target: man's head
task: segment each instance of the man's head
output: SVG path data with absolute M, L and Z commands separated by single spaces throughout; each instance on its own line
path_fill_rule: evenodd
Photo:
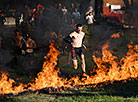
M 71 3 L 72 9 L 74 7 L 74 3 Z
M 90 17 L 92 14 L 92 12 L 89 12 Z
M 20 36 L 20 32 L 16 32 L 17 37 L 19 34 Z
M 78 12 L 78 10 L 79 9 L 75 8 L 75 12 Z
M 77 24 L 76 27 L 78 33 L 81 32 L 83 27 L 82 28 L 82 24 Z
M 26 40 L 31 37 L 29 33 L 27 33 L 26 32 L 25 37 Z

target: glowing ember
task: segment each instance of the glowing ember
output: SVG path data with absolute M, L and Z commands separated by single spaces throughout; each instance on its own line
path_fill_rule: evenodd
M 111 38 L 119 38 L 120 36 L 120 32 L 117 33 L 112 35 Z

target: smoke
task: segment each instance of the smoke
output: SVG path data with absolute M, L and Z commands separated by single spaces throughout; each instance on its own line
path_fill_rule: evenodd
M 44 9 L 42 16 L 41 14 L 39 18 L 40 22 L 39 25 L 37 25 L 36 29 L 35 27 L 34 38 L 38 41 L 42 41 L 38 43 L 41 45 L 45 45 L 45 47 L 48 43 L 47 44 L 48 40 L 49 40 L 57 39 L 52 37 L 51 32 L 55 32 L 57 36 L 62 35 L 64 36 L 65 34 L 65 36 L 68 35 L 71 30 L 73 30 L 71 23 L 72 21 L 72 17 L 70 13 L 69 8 L 67 8 L 68 10 L 68 12 L 66 16 L 67 18 L 67 22 L 64 22 L 63 18 L 63 14 L 61 10 L 62 9 L 58 7 L 58 3 L 56 6 L 56 4 L 54 5 L 49 5 L 49 6 L 45 8 L 45 11 Z M 43 39 L 48 39 L 47 41 L 43 41 Z M 68 7 L 67 5 L 66 7 Z M 80 22 L 82 22 L 81 20 Z M 50 34 L 51 36 L 49 36 Z

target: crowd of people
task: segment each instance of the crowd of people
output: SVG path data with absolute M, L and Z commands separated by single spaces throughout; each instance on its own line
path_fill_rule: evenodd
M 69 34 L 69 38 L 71 39 L 71 43 L 69 40 L 65 40 L 67 38 L 63 35 L 59 37 L 57 33 L 57 38 L 65 38 L 64 40 L 69 43 L 69 45 L 64 47 L 67 47 L 68 51 L 68 64 L 70 64 L 70 57 L 72 54 L 72 58 L 74 69 L 77 69 L 78 65 L 77 64 L 77 55 L 80 57 L 82 64 L 81 63 L 82 68 L 83 76 L 86 77 L 85 64 L 84 54 L 82 50 L 82 47 L 86 49 L 85 45 L 83 43 L 83 39 L 85 35 L 83 31 L 82 30 L 82 25 L 79 23 L 83 23 L 87 24 L 89 29 L 90 29 L 93 24 L 96 20 L 94 18 L 94 11 L 92 7 L 92 5 L 88 10 L 87 9 L 85 14 L 82 14 L 77 6 L 73 3 L 71 3 L 70 7 L 65 6 L 67 5 L 63 5 L 61 3 L 57 4 L 56 4 L 55 8 L 49 7 L 50 8 L 45 8 L 45 7 L 39 4 L 34 8 L 32 9 L 26 5 L 25 8 L 24 12 L 19 12 L 21 11 L 17 10 L 14 16 L 15 18 L 15 25 L 16 23 L 15 31 L 15 35 L 16 47 L 14 52 L 16 57 L 22 55 L 33 55 L 34 50 L 37 46 L 35 42 L 36 41 L 32 39 L 31 34 L 31 30 L 32 28 L 37 29 L 41 24 L 42 26 L 42 22 L 41 20 L 43 15 L 47 14 L 49 13 L 44 13 L 48 11 L 49 12 L 56 13 L 59 17 L 61 21 L 63 24 L 67 24 L 74 28 L 76 27 L 76 29 L 73 33 Z M 6 20 L 2 14 L 0 16 L 0 26 L 2 27 L 6 21 Z M 1 49 L 1 45 L 2 37 L 0 37 L 0 47 Z M 65 48 L 62 47 L 64 51 Z M 60 30 L 60 27 L 57 29 Z M 60 31 L 56 32 L 59 33 Z M 57 10 L 54 10 L 55 9 Z

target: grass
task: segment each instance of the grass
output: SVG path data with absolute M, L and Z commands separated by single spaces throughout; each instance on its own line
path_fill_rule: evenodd
M 52 101 L 56 98 L 54 96 L 43 94 L 39 94 L 37 95 L 33 94 L 31 95 L 27 95 L 16 97 L 11 98 L 3 97 L 0 102 L 45 102 Z
M 138 96 L 137 98 L 138 92 L 138 81 L 136 80 L 132 80 L 134 81 L 127 81 L 126 83 L 116 82 L 113 84 L 109 83 L 108 85 L 105 85 L 101 87 L 92 87 L 88 88 L 80 89 L 75 88 L 71 90 L 65 90 L 67 91 L 57 93 L 49 94 L 41 93 L 43 94 L 36 94 L 26 95 L 15 97 L 9 97 L 11 98 L 4 97 L 0 99 L 0 102 L 138 102 Z

